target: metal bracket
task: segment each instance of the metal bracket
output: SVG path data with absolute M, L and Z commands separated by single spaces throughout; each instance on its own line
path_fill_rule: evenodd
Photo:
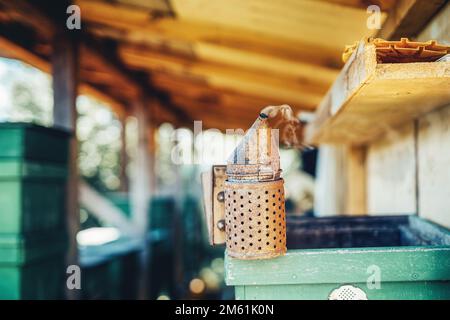
M 225 230 L 225 206 L 224 183 L 226 179 L 226 165 L 213 165 L 210 171 L 204 172 L 201 175 L 203 192 L 206 223 L 208 228 L 209 241 L 211 245 L 217 245 L 224 244 L 226 239 Z

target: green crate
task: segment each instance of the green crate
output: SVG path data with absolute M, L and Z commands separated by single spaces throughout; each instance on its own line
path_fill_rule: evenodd
M 5 235 L 0 235 L 0 299 L 31 299 L 35 300 L 40 299 L 63 299 L 65 280 L 65 265 L 64 260 L 67 240 L 65 236 L 55 233 L 55 235 L 43 237 L 28 237 Z
M 113 242 L 96 246 L 86 246 L 80 247 L 79 254 L 82 273 L 82 279 L 81 298 L 86 300 L 103 299 L 137 299 L 139 278 L 139 255 L 142 245 L 139 241 L 130 239 L 123 238 Z
M 287 242 L 288 250 L 285 256 L 267 260 L 239 260 L 225 256 L 226 283 L 235 287 L 236 299 L 327 299 L 334 290 L 343 290 L 343 285 L 352 285 L 350 296 L 356 291 L 362 290 L 368 299 L 450 299 L 450 231 L 416 216 L 392 216 L 387 217 L 335 218 L 310 218 L 306 219 L 292 218 L 287 220 Z M 377 279 L 381 280 L 378 287 Z
M 50 162 L 63 164 L 67 164 L 70 133 L 66 131 L 58 129 L 44 127 L 28 123 L 0 123 L 0 158 L 11 158 L 31 160 L 42 162 Z
M 167 229 L 172 227 L 175 215 L 176 210 L 175 203 L 175 199 L 171 196 L 156 196 L 151 199 L 149 212 L 150 214 L 149 221 L 150 219 L 150 227 L 152 230 L 159 229 Z
M 0 216 L 0 233 L 18 233 L 39 232 L 52 230 L 61 226 L 64 224 L 66 179 L 67 174 L 67 170 L 65 166 L 61 165 L 31 162 L 26 162 L 20 159 L 8 159 L 0 158 L 0 206 L 2 213 Z

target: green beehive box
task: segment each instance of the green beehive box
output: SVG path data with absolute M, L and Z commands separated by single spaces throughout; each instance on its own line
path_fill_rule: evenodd
M 101 245 L 81 246 L 79 252 L 80 263 L 82 270 L 82 279 L 81 298 L 90 300 L 99 299 L 109 299 L 113 300 L 124 299 L 137 299 L 139 276 L 139 254 L 143 244 L 134 239 L 122 238 L 115 241 Z
M 164 229 L 171 228 L 172 226 L 176 208 L 175 207 L 175 199 L 171 196 L 156 196 L 151 199 L 149 213 L 150 227 L 152 230 L 159 229 Z
M 0 217 L 0 233 L 19 233 L 38 232 L 52 230 L 62 225 L 64 221 L 65 195 L 65 187 L 67 172 L 67 159 L 68 133 L 54 129 L 41 127 L 29 124 L 0 124 L 0 206 L 2 213 Z
M 68 157 L 68 141 L 71 133 L 58 129 L 44 127 L 28 123 L 0 123 L 0 158 L 9 158 L 31 160 L 35 162 L 53 163 L 66 164 Z
M 450 231 L 416 216 L 391 216 L 389 217 L 333 218 L 290 218 L 287 222 L 287 241 L 288 251 L 285 256 L 267 260 L 238 260 L 226 256 L 226 283 L 235 287 L 235 299 L 377 299 L 450 299 Z
M 35 300 L 48 299 L 63 299 L 65 280 L 65 265 L 64 261 L 67 239 L 61 234 L 55 234 L 51 236 L 27 238 L 20 236 L 0 236 L 0 299 L 4 300 L 29 299 Z

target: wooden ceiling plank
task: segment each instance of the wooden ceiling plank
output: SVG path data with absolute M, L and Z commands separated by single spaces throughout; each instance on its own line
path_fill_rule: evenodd
M 2 56 L 13 59 L 16 59 L 28 64 L 46 73 L 51 73 L 51 66 L 49 62 L 4 37 L 0 37 L 0 52 Z M 83 82 L 80 85 L 80 93 L 88 95 L 93 97 L 106 103 L 110 105 L 113 110 L 119 115 L 124 114 L 125 110 L 124 106 L 113 98 L 107 95 L 93 87 Z
M 250 50 L 295 60 L 302 60 L 309 63 L 338 67 L 342 65 L 340 58 L 340 54 L 345 43 L 337 48 L 327 48 L 324 41 L 316 45 L 299 41 L 287 40 L 282 38 L 235 28 L 192 21 L 164 18 L 153 21 L 148 20 L 146 12 L 138 11 L 139 18 L 134 18 L 132 14 L 135 10 L 126 9 L 102 2 L 96 1 L 77 0 L 76 3 L 82 8 L 84 20 L 93 24 L 90 29 L 99 34 L 108 34 L 109 36 L 122 37 L 131 42 L 142 43 L 149 45 L 162 45 L 169 48 L 172 43 L 185 43 L 203 42 L 212 43 L 223 46 L 236 47 L 246 50 Z M 106 27 L 110 27 L 109 31 Z
M 393 5 L 395 4 L 396 0 L 320 0 L 320 1 L 332 3 L 337 4 L 342 6 L 346 6 L 363 9 L 366 10 L 368 6 L 372 5 L 376 5 L 380 7 L 381 10 L 386 11 L 392 8 Z
M 247 1 L 235 0 L 229 0 L 225 2 L 221 0 L 192 0 L 188 1 L 180 0 L 172 0 L 171 2 L 177 15 L 180 19 L 197 21 L 212 25 L 220 25 L 262 34 L 267 34 L 282 39 L 287 39 L 337 48 L 340 48 L 363 37 L 373 35 L 374 31 L 366 28 L 367 12 L 364 10 L 340 6 L 331 3 L 314 1 L 294 1 L 290 2 L 251 0 Z
M 432 18 L 447 2 L 447 0 L 399 0 L 390 10 L 387 18 L 379 32 L 377 33 L 377 37 L 386 39 L 397 40 L 402 37 L 414 38 Z
M 312 110 L 319 103 L 324 91 L 316 86 L 307 84 L 299 84 L 285 79 L 266 77 L 263 75 L 253 74 L 209 64 L 204 63 L 192 62 L 178 58 L 148 52 L 144 54 L 127 50 L 120 50 L 120 55 L 129 66 L 152 71 L 165 71 L 179 76 L 188 75 L 193 75 L 205 79 L 211 86 L 223 88 L 276 100 L 284 100 L 286 103 L 301 104 Z

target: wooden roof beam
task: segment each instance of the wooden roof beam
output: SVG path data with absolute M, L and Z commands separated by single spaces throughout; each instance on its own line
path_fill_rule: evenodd
M 332 68 L 339 68 L 342 64 L 340 57 L 343 48 L 332 48 L 298 40 L 286 39 L 265 34 L 251 32 L 237 28 L 214 25 L 213 27 L 209 24 L 190 20 L 165 18 L 154 20 L 150 19 L 149 11 L 132 9 L 99 1 L 76 0 L 76 4 L 80 6 L 83 12 L 83 19 L 90 24 L 90 31 L 99 36 L 109 37 L 132 43 L 144 44 L 150 46 L 161 46 L 168 50 L 181 50 L 185 52 L 190 52 L 192 43 L 204 43 L 244 50 L 295 61 L 303 61 L 310 64 L 328 66 Z
M 50 63 L 46 60 L 27 50 L 19 45 L 4 37 L 0 37 L 0 55 L 7 58 L 16 59 L 26 63 L 46 73 L 51 73 L 52 69 Z M 113 98 L 100 91 L 94 87 L 82 82 L 80 85 L 80 93 L 88 95 L 109 104 L 114 112 L 120 116 L 125 113 L 125 109 L 122 103 L 119 102 Z
M 418 35 L 418 34 L 432 18 L 447 2 L 447 0 L 398 0 L 389 12 L 386 20 L 377 35 L 377 37 L 386 39 L 397 40 L 402 37 L 412 38 Z
M 184 76 L 189 75 L 205 81 L 212 87 L 222 88 L 275 101 L 285 101 L 283 102 L 301 106 L 306 109 L 313 110 L 318 105 L 325 90 L 310 84 L 300 84 L 291 79 L 282 78 L 247 72 L 240 70 L 218 65 L 201 62 L 193 62 L 176 57 L 148 52 L 144 53 L 121 49 L 120 54 L 126 64 L 137 69 L 151 71 L 155 72 L 162 71 L 179 76 Z

